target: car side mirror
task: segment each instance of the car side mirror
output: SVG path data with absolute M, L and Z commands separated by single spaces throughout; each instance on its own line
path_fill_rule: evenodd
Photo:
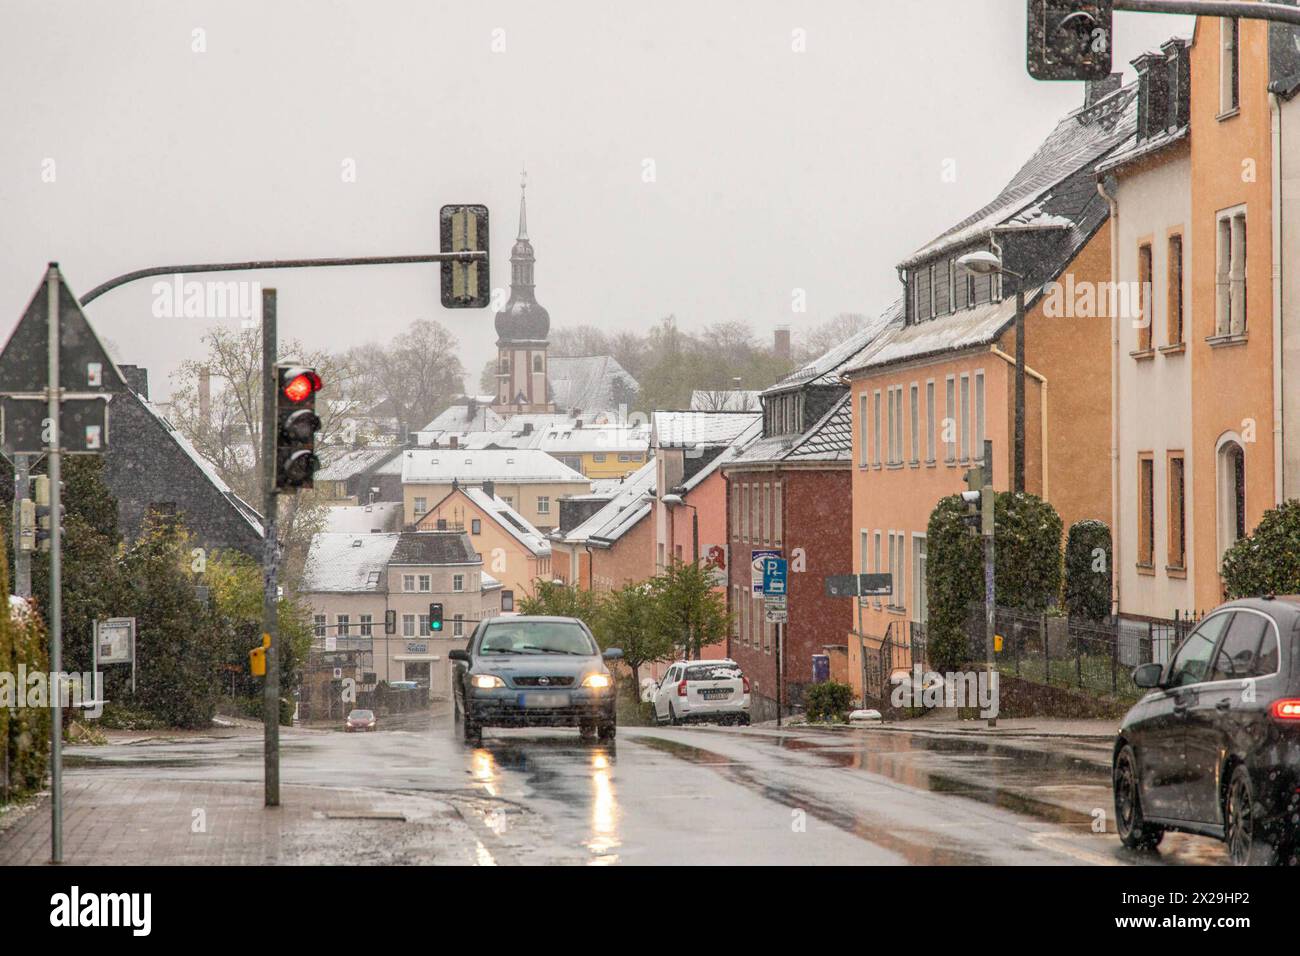
M 612 647 L 605 650 L 601 656 L 606 660 L 615 660 L 623 658 L 623 652 L 620 648 Z
M 1132 675 L 1133 682 L 1138 688 L 1149 689 L 1159 687 L 1164 668 L 1162 664 L 1156 663 L 1145 663 L 1135 668 Z
M 453 649 L 448 652 L 448 660 L 458 661 L 466 663 L 470 663 L 470 656 L 467 650 L 460 649 Z

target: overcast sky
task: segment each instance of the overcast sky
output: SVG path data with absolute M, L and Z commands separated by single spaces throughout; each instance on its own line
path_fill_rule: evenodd
M 537 294 L 556 327 L 589 322 L 609 330 L 642 328 L 672 312 L 687 327 L 734 319 L 748 320 L 766 339 L 777 324 L 797 329 L 844 311 L 875 312 L 897 297 L 896 261 L 991 198 L 1062 115 L 1082 102 L 1082 85 L 1037 83 L 1026 75 L 1024 0 L 862 0 L 683 2 L 380 2 L 6 0 L 0 36 L 0 335 L 6 337 L 51 260 L 58 260 L 78 295 L 114 275 L 141 267 L 198 261 L 418 253 L 437 248 L 436 210 L 446 202 L 486 202 L 492 213 L 493 286 L 508 286 L 508 251 L 517 226 L 519 167 L 528 166 L 529 230 L 537 252 Z M 471 390 L 495 340 L 491 311 L 443 311 L 431 265 L 247 275 L 279 290 L 280 335 L 335 349 L 392 336 L 416 318 L 437 318 L 458 336 Z M 120 360 L 148 366 L 154 397 L 162 397 L 179 361 L 200 355 L 205 320 L 154 318 L 150 281 L 108 293 L 87 311 Z M 1191 35 L 1190 18 L 1120 13 L 1117 17 L 1117 66 L 1174 34 Z M 806 290 L 806 312 L 791 309 L 795 289 Z

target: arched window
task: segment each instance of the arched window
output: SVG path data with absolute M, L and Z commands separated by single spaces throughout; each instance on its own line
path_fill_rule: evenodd
M 533 371 L 540 374 L 543 370 L 543 359 L 541 354 L 535 354 L 533 358 Z
M 1245 463 L 1243 446 L 1234 434 L 1221 439 L 1217 453 L 1217 518 L 1220 556 L 1238 540 L 1246 535 L 1245 480 Z
M 500 359 L 500 371 L 507 374 L 510 370 L 510 360 L 508 355 L 503 355 Z

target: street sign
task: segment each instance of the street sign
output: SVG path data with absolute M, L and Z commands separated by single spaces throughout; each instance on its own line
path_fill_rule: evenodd
M 829 576 L 825 578 L 826 595 L 831 597 L 886 596 L 893 593 L 892 574 L 871 573 L 867 574 Z
M 118 379 L 111 359 L 81 310 L 81 306 L 60 274 L 57 280 L 59 385 L 69 395 L 101 391 L 110 392 L 117 388 Z M 49 378 L 49 282 L 42 281 L 0 354 L 0 383 L 7 394 L 44 394 Z
M 52 430 L 47 397 L 43 395 L 0 395 L 0 446 L 6 454 L 41 454 L 48 449 Z M 60 440 L 63 452 L 73 454 L 97 454 L 108 450 L 108 395 L 73 395 L 65 394 L 61 403 Z
M 763 561 L 763 591 L 765 595 L 785 595 L 787 591 L 787 561 L 782 558 L 767 557 Z
M 764 560 L 770 558 L 780 559 L 783 553 L 778 549 L 756 549 L 751 551 L 751 590 L 754 595 L 762 595 L 764 591 Z
M 1111 42 L 1113 18 L 1113 0 L 1028 0 L 1027 35 L 1027 70 L 1033 78 L 1040 80 L 1100 80 L 1109 76 L 1112 66 Z
M 112 618 L 96 622 L 97 658 L 99 664 L 114 664 L 131 663 L 134 657 L 136 618 Z
M 786 605 L 765 604 L 765 619 L 766 623 L 783 624 L 788 623 L 788 609 Z

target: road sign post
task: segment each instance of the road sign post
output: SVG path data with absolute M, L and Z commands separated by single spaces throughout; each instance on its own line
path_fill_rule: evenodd
M 60 378 L 59 355 L 60 346 L 59 309 L 60 276 L 57 263 L 50 262 L 47 274 L 48 368 L 47 406 L 50 423 L 47 470 L 50 484 L 50 663 L 55 685 L 52 689 L 51 766 L 51 863 L 62 863 L 62 684 L 58 676 L 62 671 L 61 529 Z
M 777 727 L 782 726 L 783 694 L 783 657 L 782 652 L 783 634 L 788 617 L 787 604 L 788 589 L 787 584 L 788 563 L 778 551 L 768 552 L 755 552 L 761 565 L 761 576 L 765 610 L 765 621 L 774 624 L 775 632 L 776 693 Z

